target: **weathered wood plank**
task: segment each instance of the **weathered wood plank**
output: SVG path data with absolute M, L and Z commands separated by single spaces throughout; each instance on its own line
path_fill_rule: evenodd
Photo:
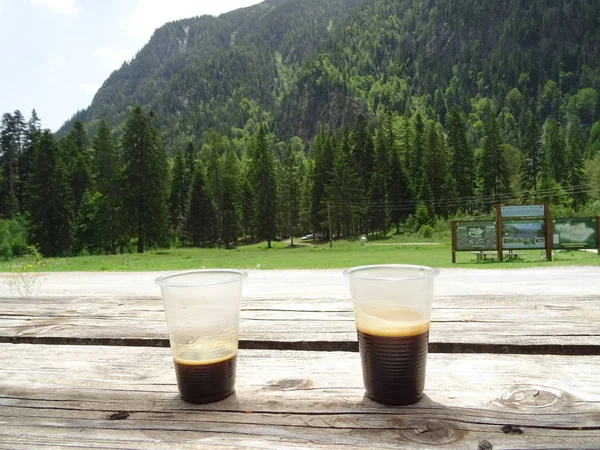
M 0 395 L 0 449 L 63 448 L 172 448 L 177 449 L 227 447 L 284 448 L 422 448 L 475 449 L 484 438 L 496 448 L 597 448 L 600 433 L 600 357 L 477 355 L 430 355 L 425 399 L 417 405 L 401 408 L 380 406 L 364 397 L 358 354 L 344 352 L 240 351 L 236 396 L 216 404 L 201 406 L 188 405 L 179 400 L 169 349 L 155 348 L 20 345 L 0 344 Z
M 476 351 L 499 352 L 600 354 L 600 296 L 575 297 L 553 296 L 462 296 L 436 298 L 432 315 L 431 351 Z M 73 297 L 63 298 L 0 299 L 0 342 L 86 343 L 93 344 L 165 346 L 169 343 L 161 298 Z M 319 298 L 290 298 L 277 299 L 245 298 L 243 302 L 241 325 L 241 346 L 247 348 L 289 348 L 313 350 L 356 350 L 356 338 L 350 300 Z

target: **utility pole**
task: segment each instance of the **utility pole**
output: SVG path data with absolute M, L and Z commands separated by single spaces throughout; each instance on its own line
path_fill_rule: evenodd
M 331 215 L 330 208 L 330 204 L 328 200 L 327 202 L 328 218 L 329 232 L 330 248 L 333 248 L 332 233 Z

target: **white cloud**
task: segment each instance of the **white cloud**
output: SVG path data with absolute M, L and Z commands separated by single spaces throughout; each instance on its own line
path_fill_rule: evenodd
M 46 67 L 48 71 L 49 72 L 54 74 L 55 73 L 59 72 L 66 63 L 67 62 L 65 58 L 59 57 L 47 57 L 45 60 Z
M 92 55 L 103 60 L 110 66 L 113 68 L 119 68 L 123 62 L 129 60 L 133 57 L 133 52 L 129 50 L 124 49 L 118 50 L 109 45 L 97 49 L 92 52 Z
M 258 3 L 263 0 L 222 0 L 215 2 L 187 0 L 138 0 L 137 5 L 124 22 L 123 25 L 130 35 L 140 43 L 148 41 L 154 31 L 167 22 L 190 17 L 207 14 L 216 15 L 236 9 L 252 5 Z
M 78 14 L 81 10 L 81 8 L 75 4 L 75 0 L 30 0 L 33 4 L 47 7 L 53 11 L 60 14 L 72 14 L 70 15 Z
M 94 94 L 98 91 L 99 87 L 99 85 L 95 83 L 80 83 L 82 84 L 78 84 L 78 89 L 79 88 L 90 94 Z
M 4 8 L 4 5 L 1 1 L 0 3 L 0 13 L 2 13 Z

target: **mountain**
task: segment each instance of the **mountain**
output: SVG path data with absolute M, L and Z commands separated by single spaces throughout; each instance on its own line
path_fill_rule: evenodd
M 380 117 L 388 109 L 402 113 L 417 108 L 443 124 L 447 113 L 455 106 L 470 114 L 485 97 L 498 109 L 509 104 L 509 93 L 517 88 L 519 96 L 510 111 L 518 123 L 526 110 L 537 109 L 541 123 L 550 115 L 575 111 L 588 127 L 599 118 L 598 97 L 575 99 L 582 89 L 600 90 L 598 66 L 600 59 L 600 2 L 584 0 L 506 0 L 501 2 L 472 0 L 268 0 L 260 4 L 216 17 L 206 16 L 171 22 L 156 30 L 149 43 L 132 59 L 109 77 L 98 92 L 89 108 L 74 115 L 58 132 L 63 135 L 77 119 L 93 127 L 98 119 L 105 119 L 118 130 L 127 116 L 128 109 L 136 103 L 153 110 L 169 145 L 177 145 L 192 136 L 200 136 L 210 128 L 228 136 L 256 121 L 267 121 L 280 139 L 296 135 L 310 140 L 324 122 L 337 129 L 345 121 L 352 123 L 358 112 Z M 546 84 L 554 80 L 555 88 Z
M 404 113 L 407 108 L 420 107 L 432 118 L 440 117 L 443 121 L 448 110 L 455 106 L 467 112 L 472 111 L 471 100 L 477 97 L 490 97 L 501 107 L 511 89 L 518 88 L 528 104 L 540 97 L 547 80 L 558 82 L 563 94 L 575 94 L 580 87 L 599 88 L 598 67 L 600 48 L 597 43 L 600 38 L 600 2 L 581 0 L 508 0 L 502 1 L 458 0 L 372 0 L 363 2 L 347 16 L 332 33 L 320 52 L 302 69 L 295 87 L 284 100 L 276 117 L 277 129 L 284 136 L 294 134 L 309 136 L 315 133 L 315 116 L 338 127 L 356 109 L 372 113 L 388 108 Z
M 231 127 L 244 128 L 248 119 L 270 120 L 281 98 L 289 88 L 302 61 L 310 57 L 319 45 L 327 39 L 335 23 L 358 4 L 359 0 L 269 0 L 254 6 L 237 10 L 217 17 L 205 16 L 171 22 L 156 30 L 150 40 L 133 59 L 111 74 L 96 94 L 90 107 L 77 113 L 59 130 L 58 135 L 64 135 L 77 119 L 94 127 L 96 120 L 105 119 L 112 127 L 119 127 L 127 117 L 128 108 L 138 103 L 151 109 L 158 115 L 162 131 L 171 138 L 179 133 L 192 134 L 214 127 L 220 132 L 229 134 Z

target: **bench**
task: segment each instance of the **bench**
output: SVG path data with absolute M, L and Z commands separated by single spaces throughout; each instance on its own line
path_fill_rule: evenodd
M 425 397 L 420 403 L 407 407 L 386 407 L 370 401 L 364 394 L 351 302 L 347 292 L 331 295 L 338 288 L 306 282 L 306 293 L 299 283 L 279 287 L 276 296 L 266 296 L 266 286 L 277 283 L 277 274 L 262 272 L 249 278 L 242 305 L 236 394 L 222 402 L 199 406 L 182 403 L 178 394 L 162 304 L 160 296 L 82 296 L 2 298 L 0 304 L 0 448 L 23 449 L 70 448 L 168 449 L 197 448 L 401 448 L 406 449 L 549 448 L 596 448 L 600 440 L 600 317 L 600 295 L 498 295 L 494 289 L 485 295 L 437 295 L 433 305 Z

